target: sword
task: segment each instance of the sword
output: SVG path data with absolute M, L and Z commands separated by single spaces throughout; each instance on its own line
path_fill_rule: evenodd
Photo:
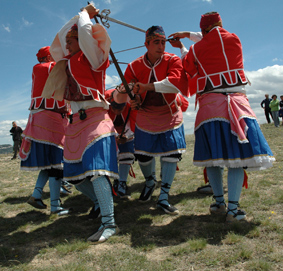
M 111 12 L 110 9 L 103 9 L 101 13 L 96 15 L 96 16 L 100 18 L 101 22 L 105 27 L 109 28 L 110 26 L 111 25 L 107 22 L 109 21 L 125 26 L 136 30 L 141 32 L 146 33 L 146 31 L 142 29 L 129 24 L 116 19 L 112 18 L 108 16 Z

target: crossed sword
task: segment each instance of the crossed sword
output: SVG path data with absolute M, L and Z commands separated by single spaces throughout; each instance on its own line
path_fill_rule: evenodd
M 102 25 L 103 25 L 108 28 L 111 26 L 108 22 L 109 21 L 128 27 L 141 32 L 146 33 L 146 31 L 142 29 L 137 27 L 121 21 L 110 17 L 108 16 L 111 12 L 110 13 L 110 9 L 103 9 L 101 13 L 97 14 L 94 18 L 97 24 L 98 22 L 99 24 L 97 17 L 99 17 L 101 21 Z M 136 99 L 135 98 L 131 91 L 127 82 L 120 67 L 116 58 L 111 48 L 110 49 L 110 55 L 118 73 L 121 80 L 125 88 L 126 92 L 130 98 L 132 100 Z M 121 135 L 120 133 L 120 138 L 125 132 L 125 126 L 129 116 L 131 110 L 129 110 L 128 115 L 126 120 Z M 137 47 L 136 48 L 142 47 L 145 45 Z M 166 40 L 170 40 L 172 39 L 168 39 Z

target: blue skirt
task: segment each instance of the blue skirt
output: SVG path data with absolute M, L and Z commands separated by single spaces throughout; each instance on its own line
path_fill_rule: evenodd
M 223 121 L 213 121 L 202 124 L 195 132 L 194 165 L 204 167 L 219 166 L 223 166 L 235 168 L 242 167 L 251 170 L 257 170 L 272 167 L 272 163 L 275 159 L 271 150 L 256 120 L 254 119 L 244 118 L 245 121 L 248 127 L 247 134 L 248 143 L 239 143 L 236 136 L 231 133 L 230 123 Z
M 164 132 L 158 133 L 154 133 L 154 134 L 146 132 L 140 129 L 136 125 L 135 132 L 135 153 L 150 156 L 156 157 L 163 156 L 168 156 L 172 154 L 184 153 L 186 149 L 185 135 L 184 130 L 184 126 L 182 123 L 178 128 Z
M 82 161 L 78 162 L 71 163 L 64 161 L 64 180 L 71 182 L 81 180 L 89 176 L 91 177 L 94 176 L 104 175 L 115 178 L 119 177 L 118 173 L 117 156 L 117 150 L 115 136 L 109 136 L 101 139 L 96 142 L 90 146 L 88 148 L 83 154 Z
M 29 171 L 35 170 L 50 169 L 52 168 L 63 169 L 63 149 L 57 147 L 53 145 L 35 142 L 36 141 L 32 141 L 31 144 L 31 149 L 27 159 L 23 161 L 22 159 L 21 164 L 21 169 L 24 170 L 31 170 Z

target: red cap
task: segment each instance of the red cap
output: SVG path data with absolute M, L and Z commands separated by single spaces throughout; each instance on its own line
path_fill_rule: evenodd
M 210 13 L 203 14 L 201 17 L 200 23 L 200 27 L 202 30 L 206 30 L 209 27 L 221 21 L 221 19 L 220 15 L 216 12 L 208 12 Z
M 50 55 L 50 50 L 49 52 L 50 46 L 45 46 L 47 47 L 42 47 L 38 52 L 36 55 L 38 59 L 44 58 L 45 57 L 49 55 Z

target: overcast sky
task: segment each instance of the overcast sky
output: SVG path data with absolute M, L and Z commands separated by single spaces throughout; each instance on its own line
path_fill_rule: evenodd
M 177 0 L 173 1 L 165 0 L 144 1 L 136 0 L 104 0 L 94 2 L 100 10 L 110 9 L 112 17 L 136 26 L 145 30 L 153 25 L 162 25 L 167 36 L 174 32 L 183 30 L 194 31 L 199 31 L 199 23 L 201 14 L 210 11 L 218 11 L 222 17 L 224 29 L 237 34 L 241 40 L 243 48 L 245 71 L 252 85 L 245 88 L 251 105 L 257 116 L 259 124 L 266 122 L 263 110 L 259 106 L 266 93 L 271 94 L 283 95 L 283 36 L 281 32 L 283 4 L 282 0 L 263 1 L 259 0 L 239 0 L 235 1 L 219 0 Z M 9 131 L 12 123 L 15 119 L 20 127 L 25 128 L 29 112 L 32 67 L 37 64 L 36 53 L 41 47 L 50 45 L 56 34 L 67 21 L 78 13 L 80 8 L 86 5 L 87 1 L 75 0 L 51 0 L 47 1 L 39 0 L 1 0 L 0 32 L 1 36 L 0 45 L 1 62 L 0 69 L 0 144 L 13 144 Z M 112 40 L 111 49 L 115 52 L 143 45 L 144 41 L 144 33 L 115 24 L 110 22 L 109 34 Z M 184 115 L 186 134 L 192 134 L 195 115 L 194 104 L 194 97 L 192 97 L 187 111 Z M 128 63 L 145 53 L 145 47 L 116 54 L 118 61 Z M 120 83 L 115 67 L 111 65 L 107 71 L 106 87 L 110 88 Z M 167 44 L 166 51 L 180 55 L 179 50 Z M 189 47 L 192 43 L 188 40 L 184 40 L 185 47 Z M 126 65 L 121 64 L 121 69 L 125 71 Z

